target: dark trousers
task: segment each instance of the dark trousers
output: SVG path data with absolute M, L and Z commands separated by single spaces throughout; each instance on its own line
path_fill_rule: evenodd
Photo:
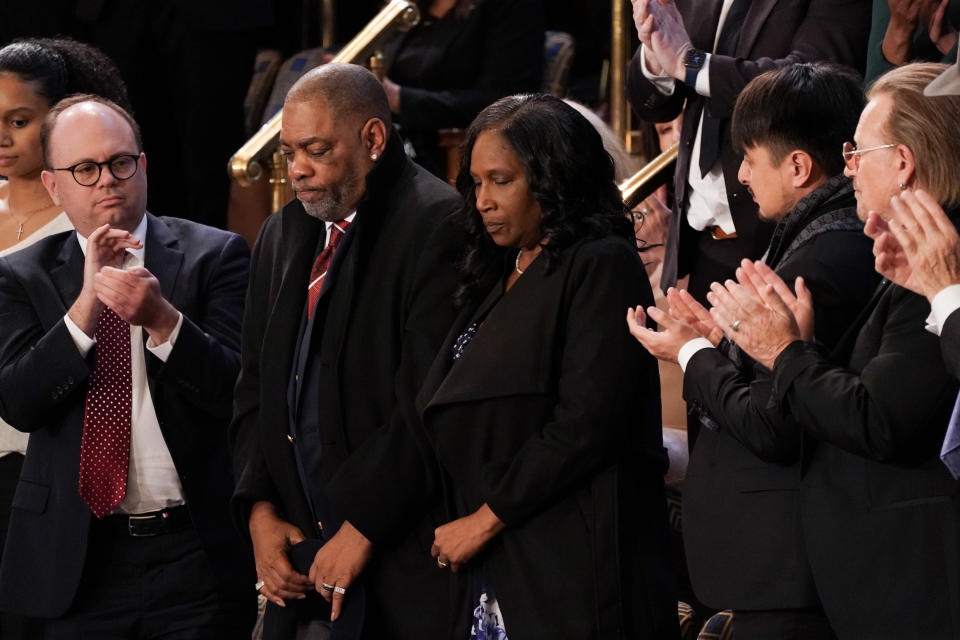
M 109 524 L 107 519 L 92 524 L 85 568 L 75 602 L 62 618 L 46 621 L 44 638 L 50 640 L 248 640 L 253 623 L 252 610 L 246 601 L 235 602 L 225 597 L 193 527 L 176 532 L 144 537 L 131 537 L 119 527 Z
M 0 549 L 2 549 L 7 535 L 14 493 L 24 461 L 24 456 L 19 453 L 11 453 L 0 458 Z M 0 640 L 39 640 L 42 636 L 42 622 L 37 619 L 7 612 L 0 612 Z
M 733 640 L 836 640 L 837 636 L 833 632 L 821 607 L 808 609 L 792 609 L 761 611 L 734 611 L 733 620 Z
M 706 295 L 712 282 L 723 283 L 726 279 L 734 278 L 735 271 L 743 258 L 750 257 L 739 238 L 713 239 L 708 231 L 696 231 L 683 222 L 694 245 L 694 252 L 687 256 L 690 278 L 687 290 L 695 299 L 709 308 L 709 304 L 706 300 Z M 681 241 L 688 240 L 682 237 Z

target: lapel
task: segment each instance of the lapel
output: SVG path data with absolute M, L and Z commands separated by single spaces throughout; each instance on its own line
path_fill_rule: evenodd
M 64 309 L 69 309 L 77 298 L 82 288 L 83 280 L 84 258 L 75 232 L 71 232 L 66 235 L 56 259 L 56 263 L 50 271 L 50 275 L 56 289 L 60 296 Z
M 765 22 L 772 11 L 778 0 L 753 0 L 745 18 L 741 33 L 736 49 L 736 57 L 748 57 L 753 46 Z M 783 36 L 787 37 L 788 33 Z
M 281 228 L 277 251 L 282 257 L 281 267 L 282 273 L 279 289 L 268 313 L 267 325 L 264 331 L 264 353 L 270 352 L 270 357 L 261 359 L 265 368 L 264 379 L 279 381 L 282 397 L 286 400 L 287 385 L 292 369 L 295 347 L 298 339 L 310 272 L 319 236 L 323 228 L 323 223 L 311 217 L 303 211 L 299 202 L 294 201 L 279 212 Z M 285 434 L 287 426 L 286 420 L 273 421 Z
M 180 248 L 178 239 L 164 222 L 150 213 L 146 213 L 148 218 L 147 231 L 145 242 L 145 268 L 156 277 L 160 285 L 163 296 L 175 306 L 180 308 L 181 304 L 175 299 L 176 283 L 183 264 L 184 254 Z
M 862 329 L 876 309 L 882 297 L 892 287 L 892 282 L 884 278 L 878 285 L 870 299 L 853 322 L 849 326 L 830 354 L 831 361 L 845 365 L 849 363 L 854 347 Z
M 685 17 L 690 22 L 685 24 L 692 43 L 696 47 L 712 53 L 717 34 L 717 27 L 723 3 L 723 0 L 689 0 L 690 9 Z
M 483 310 L 489 310 L 480 328 L 454 367 L 449 363 L 451 346 L 463 328 L 449 336 L 438 358 L 446 360 L 445 367 L 449 369 L 425 408 L 487 398 L 547 393 L 554 361 L 558 316 L 562 295 L 563 266 L 547 276 L 544 262 L 539 256 L 508 292 L 502 295 L 502 278 L 471 318 L 483 317 Z M 511 357 L 522 353 L 522 358 Z

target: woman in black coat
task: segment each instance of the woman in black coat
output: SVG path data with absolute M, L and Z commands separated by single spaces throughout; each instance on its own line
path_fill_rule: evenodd
M 657 364 L 630 336 L 619 319 L 627 305 L 652 302 L 652 295 L 613 176 L 613 167 L 597 133 L 585 119 L 555 97 L 538 95 L 506 97 L 484 110 L 469 128 L 458 184 L 465 199 L 463 214 L 470 240 L 456 297 L 462 309 L 419 395 L 425 424 L 444 474 L 451 522 L 436 529 L 432 552 L 439 566 L 461 572 L 463 636 L 472 610 L 474 619 L 473 637 L 523 638 L 676 638 L 676 601 L 664 563 L 665 514 L 663 477 L 667 462 L 661 439 Z

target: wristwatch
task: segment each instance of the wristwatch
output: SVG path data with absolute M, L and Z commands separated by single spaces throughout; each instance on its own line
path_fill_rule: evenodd
M 691 87 L 695 87 L 697 77 L 706 59 L 706 52 L 695 48 L 687 49 L 684 58 L 683 63 L 686 68 L 684 83 Z

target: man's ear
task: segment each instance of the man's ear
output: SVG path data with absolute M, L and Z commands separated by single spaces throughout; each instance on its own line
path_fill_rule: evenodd
M 899 184 L 904 188 L 909 187 L 916 176 L 915 171 L 915 158 L 913 153 L 910 148 L 902 144 L 898 144 L 894 151 L 896 152 L 897 173 Z
M 800 188 L 805 187 L 814 176 L 814 162 L 811 156 L 807 152 L 800 150 L 793 150 L 787 156 L 786 161 L 789 165 L 790 178 L 792 186 L 796 188 Z
M 58 194 L 57 189 L 56 176 L 52 171 L 46 170 L 41 171 L 41 180 L 52 200 L 58 206 L 62 206 Z
M 371 160 L 375 161 L 381 157 L 386 146 L 388 137 L 387 128 L 384 122 L 378 118 L 370 118 L 364 125 L 361 130 L 361 143 L 366 146 L 367 152 Z

